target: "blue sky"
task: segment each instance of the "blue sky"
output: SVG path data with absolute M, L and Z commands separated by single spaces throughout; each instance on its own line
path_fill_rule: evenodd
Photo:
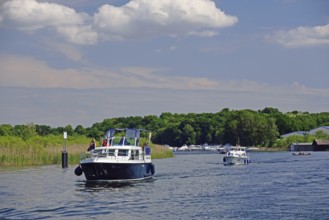
M 134 0 L 130 1 L 110 0 L 89 1 L 85 0 L 12 0 L 0 2 L 0 105 L 0 124 L 20 124 L 33 123 L 53 126 L 82 125 L 87 127 L 106 118 L 151 115 L 159 115 L 163 112 L 182 113 L 217 112 L 224 108 L 257 110 L 273 106 L 283 112 L 296 111 L 320 112 L 329 111 L 329 1 L 325 0 L 179 0 Z

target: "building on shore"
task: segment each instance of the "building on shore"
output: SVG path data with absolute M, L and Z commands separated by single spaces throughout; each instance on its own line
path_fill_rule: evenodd
M 315 140 L 311 143 L 292 143 L 290 146 L 290 151 L 329 151 L 329 140 Z
M 314 152 L 315 151 L 329 151 L 329 140 L 314 140 L 312 144 Z
M 290 146 L 290 151 L 314 151 L 314 145 L 313 147 L 312 143 L 292 143 Z

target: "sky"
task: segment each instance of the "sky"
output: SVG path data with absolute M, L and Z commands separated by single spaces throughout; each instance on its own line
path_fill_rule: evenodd
M 165 112 L 178 113 L 215 113 L 227 108 L 234 110 L 248 109 L 259 110 L 269 107 L 278 108 L 281 112 L 298 111 L 316 113 L 329 111 L 329 0 L 191 0 L 99 0 L 95 1 L 83 0 L 0 0 L 0 124 L 9 124 L 14 125 L 31 123 L 56 127 L 63 127 L 68 125 L 89 127 L 108 118 L 154 115 L 158 116 Z

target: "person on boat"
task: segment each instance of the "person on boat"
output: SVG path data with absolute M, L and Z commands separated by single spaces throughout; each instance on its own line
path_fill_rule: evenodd
M 107 146 L 107 139 L 103 139 L 102 144 L 102 146 Z
M 95 139 L 92 139 L 90 143 L 90 145 L 88 149 L 87 150 L 87 151 L 91 151 L 91 150 L 95 149 L 96 145 Z

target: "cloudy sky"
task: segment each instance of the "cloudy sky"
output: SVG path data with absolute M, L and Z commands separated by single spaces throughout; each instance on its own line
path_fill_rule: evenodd
M 54 127 L 70 125 L 82 125 L 87 127 L 106 118 L 134 116 L 159 115 L 163 112 L 179 113 L 200 112 L 215 113 L 224 108 L 257 110 L 272 106 L 284 112 L 296 110 L 301 111 L 318 112 L 329 111 L 329 1 L 325 0 L 169 0 L 99 0 L 95 1 L 83 0 L 0 0 L 0 124 L 8 123 L 13 125 L 31 123 L 48 125 Z

